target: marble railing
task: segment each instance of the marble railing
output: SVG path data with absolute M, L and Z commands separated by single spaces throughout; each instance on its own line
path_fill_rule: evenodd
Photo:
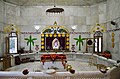
M 115 60 L 104 58 L 106 57 L 99 56 L 95 54 L 92 55 L 92 53 L 83 53 L 85 54 L 81 53 L 74 53 L 71 52 L 67 53 L 63 53 L 65 54 L 68 61 L 71 60 L 79 60 L 81 62 L 85 62 L 95 64 L 103 64 L 107 66 L 111 66 L 110 67 L 114 65 L 116 62 Z M 41 61 L 40 60 L 42 55 L 45 54 L 53 54 L 50 52 L 48 53 L 32 53 L 28 54 L 30 53 L 25 54 L 21 54 L 20 57 L 21 59 L 26 57 L 35 58 L 35 60 Z M 19 56 L 19 54 L 17 55 L 13 55 L 11 59 L 11 66 L 14 66 L 15 64 L 15 56 Z M 57 54 L 62 54 L 58 52 Z
M 68 72 L 58 72 L 51 74 L 47 74 L 43 72 L 30 72 L 26 75 L 23 75 L 22 71 L 20 72 L 12 72 L 0 71 L 0 79 L 119 79 L 120 77 L 120 63 L 118 64 L 110 69 L 110 70 L 107 71 L 107 73 L 102 73 L 99 71 L 84 71 L 80 72 L 82 71 L 75 72 L 75 74 L 72 74 Z
M 110 67 L 115 66 L 113 65 L 117 63 L 115 60 L 109 59 L 106 58 L 101 56 L 95 55 L 94 54 L 95 58 L 96 56 L 97 64 L 104 64 L 105 66 L 109 66 Z
M 77 72 L 74 74 L 72 74 L 68 72 L 57 72 L 53 74 L 48 74 L 41 72 L 29 72 L 28 75 L 23 75 L 22 72 L 0 72 L 0 78 L 3 79 L 109 79 L 108 75 L 104 74 L 100 73 L 102 72 L 96 71 L 85 71 L 81 72 Z

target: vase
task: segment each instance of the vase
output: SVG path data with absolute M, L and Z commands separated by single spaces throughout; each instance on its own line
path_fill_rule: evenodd
M 36 45 L 35 48 L 35 49 L 37 53 L 39 49 L 39 45 Z
M 72 45 L 71 49 L 73 53 L 74 51 L 75 53 L 75 45 Z

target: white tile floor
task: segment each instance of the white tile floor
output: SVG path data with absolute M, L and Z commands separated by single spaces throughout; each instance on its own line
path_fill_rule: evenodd
M 54 66 L 55 67 L 59 68 L 56 70 L 60 71 L 64 71 L 62 72 L 66 71 L 63 67 L 61 63 L 62 62 L 57 62 L 53 63 L 49 62 L 45 62 L 45 63 L 43 66 L 41 62 L 37 61 L 34 62 L 31 62 L 25 63 L 18 65 L 12 67 L 7 69 L 6 71 L 21 71 L 25 69 L 29 69 L 27 70 L 32 71 L 38 72 L 42 71 L 48 68 L 49 66 L 49 68 Z M 97 67 L 95 66 L 90 66 L 88 63 L 79 61 L 80 60 L 75 60 L 77 61 L 68 61 L 68 65 L 69 63 L 72 67 L 74 69 L 77 71 L 98 71 Z

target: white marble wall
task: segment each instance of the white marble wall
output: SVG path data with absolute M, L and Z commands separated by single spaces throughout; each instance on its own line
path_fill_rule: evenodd
M 95 26 L 96 23 L 102 23 L 106 22 L 106 3 L 102 3 L 90 6 L 58 6 L 56 7 L 60 7 L 64 8 L 65 12 L 63 14 L 59 15 L 52 15 L 50 14 L 46 15 L 46 9 L 47 9 L 54 6 L 19 6 L 8 3 L 5 3 L 4 6 L 5 6 L 4 9 L 5 13 L 4 16 L 4 22 L 7 24 L 5 25 L 9 24 L 14 23 L 14 24 L 19 26 L 20 27 L 22 32 L 35 32 L 34 25 L 39 25 L 42 27 L 39 30 L 40 33 L 43 29 L 44 28 L 49 25 L 53 25 L 54 21 L 57 21 L 58 25 L 62 25 L 66 27 L 70 32 L 71 30 L 71 26 L 73 25 L 77 25 L 77 29 L 74 31 L 79 32 L 89 32 L 92 27 Z M 19 36 L 19 49 L 21 45 L 21 47 L 25 47 L 27 51 L 29 49 L 27 45 L 26 44 L 26 40 L 25 42 L 24 38 L 29 36 L 29 34 L 22 34 L 20 35 Z M 74 34 L 76 35 L 71 34 L 70 37 L 70 47 L 73 44 L 75 44 L 75 39 L 73 42 L 73 38 L 77 38 L 79 35 L 80 34 Z M 40 40 L 41 38 L 39 34 L 34 34 L 33 37 L 37 37 L 38 39 L 39 40 L 35 41 L 35 44 L 39 44 L 40 46 Z M 83 38 L 87 37 L 91 37 L 93 35 L 82 35 Z M 82 49 L 85 50 L 85 44 Z M 76 50 L 78 50 L 78 47 L 76 47 Z
M 76 32 L 77 31 L 90 31 L 89 29 L 85 29 L 90 25 L 92 26 L 95 25 L 97 23 L 102 23 L 106 22 L 106 4 L 104 3 L 99 3 L 101 4 L 97 4 L 92 6 L 86 7 L 88 6 L 83 7 L 77 6 L 57 6 L 60 7 L 64 8 L 65 12 L 63 14 L 59 15 L 60 14 L 56 15 L 48 14 L 46 16 L 46 9 L 50 8 L 52 6 L 21 6 L 20 9 L 20 25 L 22 25 L 24 29 L 25 28 L 24 26 L 32 28 L 28 30 L 33 31 L 34 31 L 33 29 L 35 24 L 37 24 L 43 26 L 43 28 L 47 25 L 53 25 L 54 21 L 57 21 L 58 25 L 64 25 L 69 28 L 70 28 L 71 25 L 78 25 Z
M 37 38 L 37 40 L 34 40 L 34 47 L 33 45 L 31 49 L 34 51 L 35 51 L 35 45 L 39 45 L 39 51 L 41 48 L 41 35 L 39 34 L 22 34 L 23 35 L 19 35 L 22 37 L 18 40 L 20 41 L 19 45 L 19 49 L 21 47 L 25 47 L 25 50 L 29 50 L 29 46 L 27 46 L 27 40 L 24 40 L 24 38 L 29 38 L 30 35 L 33 37 L 31 38 Z
M 77 25 L 77 29 L 74 31 L 79 32 L 89 32 L 91 28 L 92 27 L 97 23 L 102 23 L 106 22 L 106 3 L 99 3 L 101 4 L 97 4 L 92 6 L 82 6 L 84 7 L 80 6 L 58 6 L 56 7 L 60 7 L 64 8 L 65 12 L 63 14 L 59 15 L 59 14 L 57 15 L 47 14 L 47 16 L 45 10 L 51 7 L 54 7 L 52 6 L 21 6 L 20 9 L 20 16 L 19 21 L 20 19 L 20 24 L 19 24 L 22 28 L 21 27 L 21 31 L 35 32 L 34 25 L 36 24 L 41 26 L 40 30 L 39 28 L 40 33 L 43 29 L 44 28 L 49 25 L 53 25 L 54 21 L 57 21 L 58 25 L 62 25 L 66 27 L 70 32 L 71 30 L 71 25 Z M 74 35 L 69 36 L 72 38 L 70 41 L 71 44 L 75 44 L 75 41 L 73 41 L 73 37 L 71 37 Z M 91 37 L 88 35 L 84 35 L 81 37 Z M 75 37 L 76 38 L 77 38 L 79 34 L 77 34 L 73 36 Z M 21 38 L 21 42 L 23 43 L 24 42 L 23 38 Z M 21 35 L 21 37 L 25 37 L 25 35 Z M 38 40 L 40 36 L 36 35 L 38 38 Z M 76 47 L 76 50 L 78 50 L 78 47 Z M 36 43 L 40 44 L 40 40 L 39 42 Z M 27 46 L 23 44 L 22 44 L 20 45 Z
M 120 0 L 107 0 L 107 20 L 112 20 L 118 17 L 120 17 L 120 9 L 119 11 L 120 7 L 119 4 L 120 6 Z
M 3 30 L 4 22 L 4 4 L 2 0 L 0 0 L 0 57 L 3 56 L 4 48 L 4 38 L 3 40 L 4 35 L 1 31 Z
M 115 19 L 117 20 L 115 20 L 118 24 L 118 28 L 120 28 L 120 18 L 118 19 L 117 19 L 116 18 L 120 17 L 120 6 L 119 7 L 120 3 L 120 0 L 107 0 L 107 6 L 105 7 L 107 7 L 106 11 L 108 12 L 106 12 L 107 16 L 106 14 L 107 21 L 113 21 L 111 20 Z M 107 44 L 107 49 L 111 51 L 113 59 L 118 60 L 120 60 L 120 32 L 119 34 L 120 31 L 116 31 L 114 32 L 115 34 L 115 40 L 114 44 L 115 42 L 115 47 L 113 48 L 112 49 L 111 42 L 112 44 L 111 39 L 111 34 L 112 32 L 107 33 L 107 39 L 106 37 L 107 42 L 106 40 Z M 107 26 L 108 29 L 115 29 L 116 27 L 110 23 L 108 23 Z
M 12 24 L 12 23 L 16 25 L 20 24 L 19 23 L 20 10 L 19 6 L 13 4 L 7 3 L 5 2 L 4 6 L 6 7 L 4 8 L 5 12 L 4 16 L 5 16 L 4 18 L 4 22 L 7 24 Z
M 20 12 L 20 10 L 19 6 L 14 5 L 9 3 L 7 3 L 2 0 L 0 0 L 0 56 L 4 56 L 2 55 L 4 54 L 6 50 L 5 45 L 5 39 L 6 35 L 2 32 L 4 29 L 4 27 L 8 26 L 9 24 L 13 24 L 12 23 L 17 25 L 18 23 L 19 25 L 19 17 L 18 16 Z

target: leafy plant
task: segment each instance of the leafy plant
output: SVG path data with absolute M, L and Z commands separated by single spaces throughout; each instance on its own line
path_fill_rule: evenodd
M 85 38 L 81 38 L 81 36 L 80 34 L 78 38 L 74 38 L 75 41 L 76 39 L 76 46 L 79 45 L 79 52 L 81 49 L 81 43 L 83 46 L 83 40 L 85 40 Z
M 110 54 L 110 51 L 106 50 L 106 51 L 103 52 Z
M 31 53 L 32 49 L 31 51 L 31 45 L 35 46 L 34 45 L 34 40 L 37 40 L 37 38 L 32 38 L 31 34 L 29 37 L 30 38 L 25 38 L 26 41 L 27 39 L 27 47 L 30 43 L 30 48 L 29 49 Z

